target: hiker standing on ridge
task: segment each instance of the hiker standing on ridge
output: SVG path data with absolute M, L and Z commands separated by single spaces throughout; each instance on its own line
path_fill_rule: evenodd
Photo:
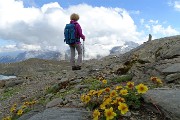
M 84 40 L 82 41 L 85 41 L 85 36 L 82 34 L 82 30 L 80 25 L 77 21 L 79 20 L 79 15 L 75 13 L 73 13 L 72 15 L 71 13 L 70 20 L 70 24 L 66 24 L 65 31 L 64 30 L 65 38 L 65 42 L 69 45 L 71 53 L 70 64 L 71 62 L 72 70 L 81 70 L 82 58 L 82 46 L 80 40 L 80 38 Z M 77 50 L 78 54 L 77 66 L 75 63 L 75 49 Z M 70 32 L 73 31 L 74 31 L 74 33 Z M 72 26 L 74 27 L 71 27 Z M 73 30 L 70 30 L 71 29 Z

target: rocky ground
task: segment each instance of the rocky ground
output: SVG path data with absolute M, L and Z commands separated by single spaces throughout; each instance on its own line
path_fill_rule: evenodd
M 102 76 L 110 82 L 116 78 L 124 76 L 132 76 L 129 80 L 133 81 L 137 84 L 140 83 L 144 83 L 149 86 L 154 86 L 150 79 L 152 76 L 160 78 L 164 84 L 157 88 L 151 88 L 143 97 L 141 109 L 133 109 L 119 120 L 176 120 L 180 119 L 180 80 L 180 36 L 174 36 L 170 37 L 164 38 L 147 42 L 129 52 L 122 55 L 113 55 L 105 57 L 99 60 L 94 60 L 84 61 L 82 68 L 82 70 L 76 71 L 72 71 L 68 61 L 54 61 L 35 59 L 31 59 L 18 63 L 4 64 L 0 64 L 0 74 L 15 75 L 18 77 L 4 81 L 0 81 L 0 94 L 1 92 L 0 101 L 0 118 L 9 114 L 10 107 L 15 103 L 20 106 L 24 101 L 36 100 L 39 102 L 34 105 L 32 110 L 20 117 L 19 120 L 69 120 L 69 119 L 76 120 L 91 119 L 91 112 L 80 100 L 81 94 L 85 93 L 91 89 L 98 88 L 98 84 L 93 80 L 98 76 Z M 114 85 L 119 84 L 118 82 L 111 84 Z

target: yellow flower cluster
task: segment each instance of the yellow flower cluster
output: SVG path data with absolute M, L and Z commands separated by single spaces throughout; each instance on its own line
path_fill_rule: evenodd
M 26 110 L 31 108 L 33 105 L 37 103 L 38 102 L 34 100 L 29 102 L 24 102 L 21 106 L 17 108 L 17 104 L 13 104 L 11 108 L 10 109 L 11 115 L 4 118 L 1 120 L 11 120 L 17 117 L 17 116 L 21 116 L 24 112 L 25 113 Z
M 142 83 L 136 86 L 135 87 L 134 82 L 126 82 L 128 83 L 124 86 L 120 86 L 122 85 L 115 86 L 115 89 L 108 87 L 98 90 L 91 90 L 86 94 L 81 95 L 81 101 L 88 105 L 96 104 L 99 108 L 94 110 L 93 113 L 93 120 L 97 120 L 101 117 L 105 116 L 106 118 L 106 120 L 110 120 L 115 118 L 115 117 L 120 114 L 116 113 L 118 112 L 118 110 L 121 115 L 125 114 L 129 111 L 128 104 L 125 102 L 129 102 L 125 100 L 128 100 L 127 97 L 132 95 L 130 94 L 137 95 L 141 95 L 147 92 L 148 91 L 148 87 Z M 107 82 L 102 82 L 102 84 L 105 84 Z M 105 112 L 104 113 L 104 114 L 101 113 Z

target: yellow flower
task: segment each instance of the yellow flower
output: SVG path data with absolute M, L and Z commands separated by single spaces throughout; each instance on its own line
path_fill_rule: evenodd
M 21 108 L 19 111 L 18 109 L 17 115 L 22 115 L 23 111 Z
M 16 111 L 16 107 L 12 106 L 10 109 L 11 114 L 12 113 Z
M 118 108 L 121 112 L 121 114 L 126 114 L 129 110 L 128 111 L 128 106 L 124 103 L 120 103 L 118 107 Z
M 107 80 L 102 80 L 103 85 L 104 84 L 107 84 Z
M 90 96 L 86 95 L 85 94 L 84 102 L 87 103 L 90 101 Z
M 100 115 L 100 114 L 99 110 L 95 109 L 97 110 L 94 110 L 93 115 L 93 120 L 98 120 L 98 118 Z
M 3 120 L 12 120 L 10 116 L 8 116 L 2 119 Z
M 113 104 L 117 104 L 119 102 L 116 100 L 114 100 L 110 103 Z
M 22 105 L 21 108 L 24 109 L 28 107 L 26 105 Z
M 161 79 L 158 78 L 156 82 L 158 83 L 156 84 L 162 84 L 162 83 Z
M 114 90 L 113 89 L 110 93 L 110 97 L 116 97 L 117 96 L 117 92 Z
M 109 99 L 109 95 L 104 95 L 103 100 L 104 102 L 108 97 Z
M 153 83 L 159 84 L 163 84 L 162 83 L 161 79 L 160 79 L 156 77 L 152 77 L 149 79 L 151 79 Z
M 105 88 L 106 93 L 107 92 L 110 92 L 110 88 L 108 87 L 109 88 Z
M 85 95 L 81 95 L 81 101 L 84 102 L 85 100 Z
M 88 94 L 89 95 L 91 96 L 94 95 L 95 91 L 96 90 L 90 90 Z
M 27 106 L 31 103 L 28 102 L 24 102 L 23 104 Z
M 117 113 L 113 112 L 113 108 L 112 107 L 109 109 L 105 109 L 105 112 L 106 120 L 110 120 L 114 118 L 116 115 L 116 114 Z
M 99 90 L 98 93 L 98 97 L 102 94 L 104 90 Z
M 125 99 L 121 97 L 117 97 L 116 99 L 118 103 L 121 102 L 121 103 L 125 102 Z
M 127 85 L 128 88 L 131 89 L 134 87 L 134 82 L 128 82 Z
M 120 86 L 116 86 L 116 88 L 114 89 L 119 90 L 123 88 L 124 87 Z
M 112 99 L 111 98 L 107 98 L 104 102 L 106 105 L 111 103 Z
M 140 84 L 135 87 L 138 91 L 138 93 L 142 93 L 142 94 L 147 92 L 148 91 L 148 87 L 141 83 L 142 84 Z
M 125 89 L 121 89 L 123 90 L 120 90 L 120 94 L 123 95 L 127 95 L 128 93 L 129 92 Z
M 152 77 L 150 78 L 152 82 L 156 82 L 157 81 L 157 77 Z
M 100 109 L 102 109 L 102 110 L 106 109 L 106 104 L 104 103 L 100 105 Z
M 10 109 L 11 114 L 12 113 L 16 111 L 17 104 L 13 104 L 11 108 Z

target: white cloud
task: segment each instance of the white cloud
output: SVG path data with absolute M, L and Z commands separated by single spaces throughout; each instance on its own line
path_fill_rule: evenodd
M 151 30 L 151 26 L 147 24 L 146 23 L 145 28 L 148 29 L 150 31 Z
M 161 25 L 153 25 L 152 28 L 153 34 L 160 34 L 168 36 L 175 35 L 179 34 L 179 32 L 175 30 L 175 29 L 170 26 L 166 27 L 166 28 Z
M 174 8 L 178 11 L 180 11 L 180 1 L 175 1 L 174 4 Z
M 160 22 L 159 20 L 155 20 L 151 19 L 146 21 L 144 19 L 143 23 L 145 24 L 141 24 L 144 26 L 144 32 L 147 34 L 152 34 L 153 38 L 154 39 L 155 39 L 167 36 L 171 36 L 180 34 L 180 32 L 176 30 L 176 29 L 169 25 L 167 25 L 167 21 Z
M 82 4 L 71 6 L 65 9 L 60 6 L 57 2 L 46 4 L 39 8 L 31 7 L 25 8 L 22 1 L 18 0 L 19 1 L 13 0 L 0 0 L 0 11 L 2 11 L 0 14 L 0 38 L 6 40 L 13 40 L 19 44 L 15 45 L 13 49 L 24 49 L 28 50 L 35 49 L 47 49 L 63 51 L 69 49 L 68 45 L 65 44 L 63 38 L 64 40 L 63 32 L 65 24 L 69 22 L 69 18 L 70 14 L 74 12 L 79 14 L 80 18 L 79 22 L 81 26 L 86 37 L 85 45 L 86 49 L 86 54 L 90 57 L 95 57 L 98 55 L 108 55 L 109 51 L 112 47 L 122 45 L 126 41 L 132 41 L 140 43 L 144 42 L 143 41 L 140 36 L 141 34 L 137 32 L 135 23 L 128 13 L 125 9 L 117 8 L 93 7 L 86 4 Z M 3 47 L 0 48 L 3 49 Z
M 175 0 L 170 0 L 168 3 L 168 5 L 174 7 L 175 10 L 180 11 L 180 0 L 177 0 L 173 1 Z
M 153 24 L 158 24 L 158 20 L 152 20 L 152 19 L 148 21 Z

